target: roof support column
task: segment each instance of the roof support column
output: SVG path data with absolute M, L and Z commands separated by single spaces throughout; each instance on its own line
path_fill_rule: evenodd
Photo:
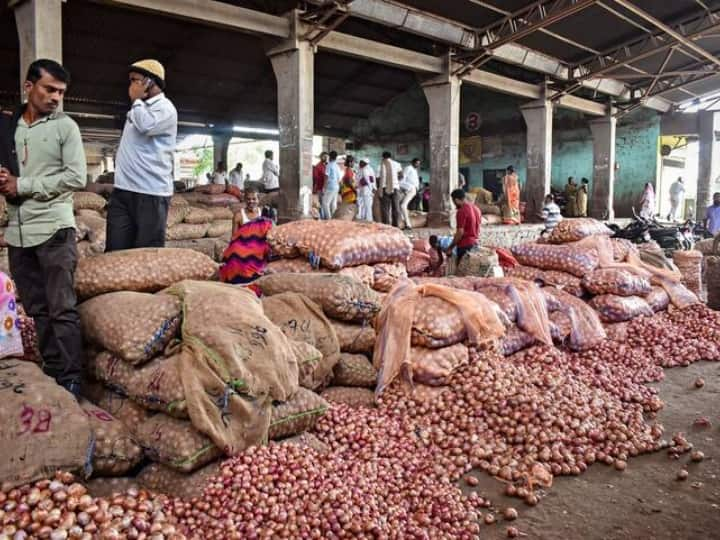
M 291 12 L 289 16 L 291 20 L 292 37 L 268 52 L 277 81 L 279 138 L 280 192 L 278 200 L 278 217 L 281 222 L 311 217 L 312 183 L 312 158 L 314 126 L 314 51 L 310 43 L 299 38 L 301 32 L 297 12 Z
M 220 134 L 215 134 L 212 136 L 213 142 L 213 167 L 216 167 L 219 161 L 225 162 L 224 163 L 228 172 L 230 169 L 227 159 L 229 146 L 232 136 L 230 133 L 224 133 Z
M 455 211 L 450 195 L 452 191 L 458 187 L 461 81 L 459 77 L 452 76 L 448 67 L 447 74 L 425 82 L 422 85 L 429 107 L 429 134 L 431 195 L 428 219 L 429 226 L 440 226 L 447 218 L 447 213 Z
M 590 125 L 593 141 L 593 173 L 591 193 L 589 199 L 589 216 L 598 219 L 614 220 L 614 191 L 615 169 L 616 125 L 617 119 L 611 115 L 590 121 Z
M 552 160 L 552 134 L 553 106 L 550 100 L 542 99 L 520 107 L 527 127 L 526 143 L 527 151 L 527 176 L 524 187 L 523 196 L 527 204 L 525 215 L 528 222 L 539 220 L 538 214 L 542 211 L 545 196 L 550 193 Z
M 720 143 L 716 139 L 720 134 L 720 113 L 711 111 L 700 111 L 699 116 L 699 154 L 696 211 L 696 219 L 703 220 L 706 214 L 707 207 L 712 203 L 712 193 L 720 190 Z
M 10 3 L 14 8 L 15 19 L 19 38 L 20 60 L 20 78 L 21 96 L 23 93 L 23 86 L 28 68 L 33 61 L 43 58 L 62 62 L 62 0 L 19 0 Z

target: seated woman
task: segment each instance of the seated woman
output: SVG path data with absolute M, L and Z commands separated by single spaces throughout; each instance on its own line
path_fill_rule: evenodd
M 234 214 L 233 235 L 230 243 L 223 253 L 219 275 L 222 282 L 235 284 L 248 285 L 263 274 L 269 260 L 270 248 L 266 238 L 273 225 L 273 220 L 263 214 L 259 206 L 258 190 L 251 188 L 245 191 L 245 208 Z M 254 287 L 249 286 L 257 295 L 259 291 Z

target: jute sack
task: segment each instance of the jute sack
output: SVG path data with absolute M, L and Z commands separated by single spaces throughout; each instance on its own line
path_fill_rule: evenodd
M 180 418 L 188 418 L 184 392 L 179 372 L 179 355 L 155 358 L 141 367 L 134 367 L 108 352 L 104 352 L 88 359 L 89 372 L 95 378 L 121 394 L 127 396 L 135 402 L 150 410 L 156 410 Z
M 173 248 L 193 250 L 206 256 L 214 260 L 220 260 L 216 258 L 216 238 L 196 238 L 198 239 L 180 240 L 170 240 L 166 241 L 165 246 L 167 248 Z M 223 242 L 221 253 L 227 246 L 229 242 Z
M 335 220 L 352 221 L 354 220 L 358 212 L 358 208 L 357 204 L 353 203 L 341 203 L 331 218 Z
M 377 371 L 367 357 L 361 354 L 356 354 L 342 353 L 339 360 L 334 369 L 334 375 L 332 382 L 332 386 L 343 386 L 375 388 L 377 380 Z
M 220 457 L 222 452 L 210 439 L 195 429 L 189 421 L 179 420 L 161 413 L 151 417 L 137 428 L 136 435 L 137 441 L 142 447 L 146 455 L 152 460 L 166 465 L 176 470 L 184 472 L 190 472 Z
M 131 364 L 142 364 L 163 351 L 168 342 L 178 334 L 181 321 L 181 303 L 176 297 L 160 293 L 153 294 L 122 291 L 100 295 L 84 302 L 78 306 L 83 335 L 86 340 L 107 350 Z
M 92 403 L 105 410 L 124 424 L 131 434 L 135 434 L 137 427 L 150 417 L 152 413 L 148 410 L 126 396 L 116 392 L 98 382 L 86 381 L 82 387 L 82 394 Z
M 75 277 L 75 285 L 79 298 L 84 299 L 108 292 L 121 291 L 155 292 L 185 279 L 207 280 L 217 272 L 217 265 L 211 258 L 191 250 L 167 248 L 143 248 L 107 253 L 79 261 Z
M 341 352 L 354 353 L 362 353 L 371 354 L 374 349 L 376 338 L 376 334 L 374 329 L 371 324 L 359 325 L 332 320 L 332 325 L 338 338 Z
M 320 395 L 322 398 L 332 403 L 339 403 L 347 405 L 354 408 L 365 407 L 375 407 L 375 393 L 370 389 L 358 387 L 349 387 L 331 386 L 322 391 Z
M 321 416 L 325 414 L 329 406 L 327 402 L 317 394 L 305 388 L 301 388 L 286 402 L 273 403 L 270 424 L 268 435 L 268 439 L 279 439 L 304 432 L 310 430 Z
M 165 291 L 180 298 L 183 304 L 182 347 L 179 370 L 189 415 L 195 428 L 206 435 L 227 455 L 233 455 L 252 445 L 260 444 L 267 436 L 271 405 L 275 401 L 286 401 L 299 389 L 297 361 L 286 336 L 264 315 L 261 303 L 253 292 L 227 284 L 184 280 Z
M 208 237 L 213 238 L 221 237 L 225 234 L 231 234 L 233 230 L 233 223 L 232 218 L 228 220 L 215 220 L 211 222 L 206 233 Z
M 202 208 L 191 206 L 189 211 L 185 217 L 184 223 L 191 224 L 205 224 L 210 223 L 213 219 L 212 215 L 206 210 Z
M 208 223 L 199 223 L 195 224 L 187 223 L 181 223 L 171 226 L 166 229 L 166 240 L 189 240 L 202 238 L 207 234 L 210 224 Z
M 268 262 L 265 273 L 267 275 L 271 274 L 286 273 L 309 273 L 315 271 L 308 260 L 303 258 L 285 259 L 284 258 Z
M 412 380 L 424 384 L 435 386 L 441 386 L 449 383 L 449 378 L 455 370 L 469 362 L 469 349 L 463 344 L 460 343 L 440 349 L 430 349 L 419 347 L 412 347 L 410 356 Z
M 707 304 L 711 309 L 720 310 L 720 256 L 706 256 L 704 259 L 706 268 L 705 275 L 707 290 Z
M 159 463 L 152 463 L 143 468 L 136 478 L 137 483 L 143 488 L 183 499 L 190 499 L 201 496 L 203 491 L 213 479 L 221 473 L 221 461 L 215 461 L 190 473 L 179 472 L 169 467 Z
M 80 405 L 89 419 L 90 426 L 95 438 L 95 445 L 93 455 L 93 474 L 97 476 L 121 476 L 137 465 L 143 459 L 143 453 L 141 448 L 133 439 L 132 435 L 123 422 L 115 418 L 106 411 L 86 400 L 81 400 Z
M 168 228 L 174 227 L 176 225 L 182 223 L 185 218 L 190 210 L 189 206 L 185 201 L 185 204 L 171 204 L 168 210 L 167 219 L 166 223 Z M 174 200 L 178 198 L 173 198 Z
M 100 195 L 90 192 L 81 191 L 73 193 L 73 207 L 74 211 L 85 209 L 100 211 L 104 209 L 107 203 L 106 199 Z
M 317 390 L 327 385 L 331 377 L 326 366 L 323 362 L 323 356 L 318 349 L 308 343 L 300 341 L 289 340 L 290 345 L 295 355 L 299 370 L 299 386 L 312 390 Z M 332 360 L 333 365 L 337 360 Z
M 373 287 L 376 291 L 383 292 L 389 292 L 395 285 L 398 281 L 408 277 L 408 272 L 404 262 L 402 263 L 381 263 L 374 265 L 374 282 Z
M 329 317 L 345 321 L 356 321 L 360 322 L 372 319 L 380 310 L 380 300 L 376 292 L 354 279 L 344 276 L 332 274 L 279 274 L 264 276 L 254 282 L 265 295 L 271 296 L 286 292 L 302 293 L 322 307 L 325 314 Z
M 375 268 L 368 265 L 359 265 L 361 266 L 350 267 L 341 269 L 338 274 L 347 276 L 357 280 L 373 289 L 375 281 Z
M 340 351 L 340 345 L 333 325 L 323 312 L 319 305 L 308 297 L 300 293 L 286 292 L 263 298 L 262 305 L 265 316 L 278 326 L 289 339 L 305 342 L 317 348 L 324 357 L 331 357 L 337 355 Z
M 209 206 L 204 209 L 209 212 L 212 217 L 213 221 L 222 221 L 233 220 L 234 214 L 230 208 L 224 207 Z
M 61 387 L 51 378 L 42 373 L 40 367 L 32 363 L 14 359 L 2 359 L 0 363 L 0 388 L 4 388 L 0 410 L 0 482 L 12 487 L 50 477 L 58 470 L 81 473 L 86 476 L 90 475 L 93 439 L 88 419 L 71 394 Z

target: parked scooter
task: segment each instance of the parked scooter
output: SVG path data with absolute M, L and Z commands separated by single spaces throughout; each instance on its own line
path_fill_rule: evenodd
M 654 240 L 664 251 L 667 257 L 671 257 L 673 252 L 677 250 L 688 250 L 693 248 L 695 242 L 694 229 L 694 224 L 691 219 L 681 226 L 669 226 L 663 225 L 653 218 L 649 219 L 639 216 L 633 207 L 633 220 L 624 228 L 612 223 L 606 225 L 614 231 L 613 237 L 626 239 L 638 244 L 647 243 Z

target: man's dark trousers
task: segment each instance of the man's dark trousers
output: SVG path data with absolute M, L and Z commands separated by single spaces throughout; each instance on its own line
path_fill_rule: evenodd
M 77 300 L 75 292 L 74 279 L 78 259 L 75 232 L 74 228 L 65 228 L 57 231 L 50 239 L 39 245 L 31 247 L 9 247 L 9 262 L 11 274 L 26 312 L 35 322 L 43 364 L 43 371 L 64 386 L 81 381 L 83 368 L 83 350 L 79 317 L 76 307 Z
M 109 201 L 107 215 L 106 252 L 136 248 L 153 247 L 164 247 L 165 243 L 167 217 L 171 197 L 158 196 L 138 193 L 115 188 L 112 193 Z

